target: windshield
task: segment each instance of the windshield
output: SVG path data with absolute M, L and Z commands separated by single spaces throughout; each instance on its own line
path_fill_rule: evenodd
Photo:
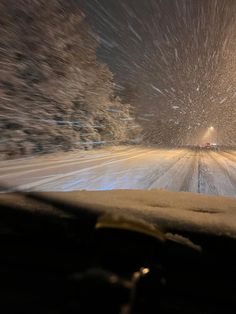
M 19 1 L 0 0 L 0 99 L 0 177 L 1 191 L 65 191 L 131 189 L 145 190 L 162 189 L 178 192 L 190 192 L 236 197 L 236 59 L 236 1 L 230 0 L 52 0 Z

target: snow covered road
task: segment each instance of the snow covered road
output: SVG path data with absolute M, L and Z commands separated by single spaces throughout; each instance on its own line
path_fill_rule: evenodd
M 122 146 L 89 151 L 82 151 L 47 155 L 38 157 L 6 161 L 0 162 L 0 184 L 3 186 L 13 187 L 21 190 L 46 191 L 96 190 L 127 189 L 147 189 L 162 188 L 173 191 L 186 191 L 210 194 L 230 196 L 236 197 L 236 152 L 232 151 L 228 152 L 201 151 L 197 151 L 185 149 L 164 149 Z

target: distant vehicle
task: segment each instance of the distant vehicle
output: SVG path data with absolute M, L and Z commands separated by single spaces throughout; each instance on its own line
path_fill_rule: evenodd
M 219 149 L 219 145 L 217 143 L 213 143 L 212 142 L 211 147 L 215 149 Z
M 206 143 L 203 148 L 209 149 L 212 148 L 211 143 Z
M 202 145 L 200 145 L 200 148 L 203 149 L 207 149 L 218 150 L 219 149 L 219 145 L 216 143 L 210 143 L 208 142 Z

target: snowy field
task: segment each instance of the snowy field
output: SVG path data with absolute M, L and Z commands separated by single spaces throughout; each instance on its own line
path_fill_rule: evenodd
M 11 191 L 15 189 L 33 191 L 59 191 L 92 190 L 135 189 L 143 189 L 147 190 L 156 189 L 164 189 L 172 191 L 184 191 L 217 195 L 231 196 L 236 197 L 236 152 L 232 151 L 228 152 L 224 151 L 217 152 L 211 151 L 196 151 L 185 149 L 172 149 L 168 150 L 153 148 L 131 147 L 120 146 L 122 147 L 105 148 L 98 150 L 73 152 L 47 155 L 38 157 L 14 160 L 0 162 L 0 182 L 2 186 L 11 187 Z

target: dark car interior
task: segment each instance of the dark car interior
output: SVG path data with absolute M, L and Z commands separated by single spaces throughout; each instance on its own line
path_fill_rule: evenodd
M 100 215 L 81 207 L 77 207 L 31 193 L 25 193 L 25 198 L 30 204 L 30 211 L 27 204 L 25 210 L 22 206 L 1 204 L 0 220 L 1 253 L 0 262 L 1 284 L 0 313 L 131 313 L 235 313 L 236 307 L 236 274 L 235 270 L 236 260 L 236 252 L 235 239 L 229 236 L 219 236 L 198 232 L 189 232 L 165 228 L 157 226 L 151 228 L 146 224 L 129 220 L 124 217 L 120 220 Z M 35 211 L 34 202 L 40 203 Z M 48 207 L 54 208 L 51 212 L 44 209 Z M 41 206 L 42 210 L 37 209 Z

